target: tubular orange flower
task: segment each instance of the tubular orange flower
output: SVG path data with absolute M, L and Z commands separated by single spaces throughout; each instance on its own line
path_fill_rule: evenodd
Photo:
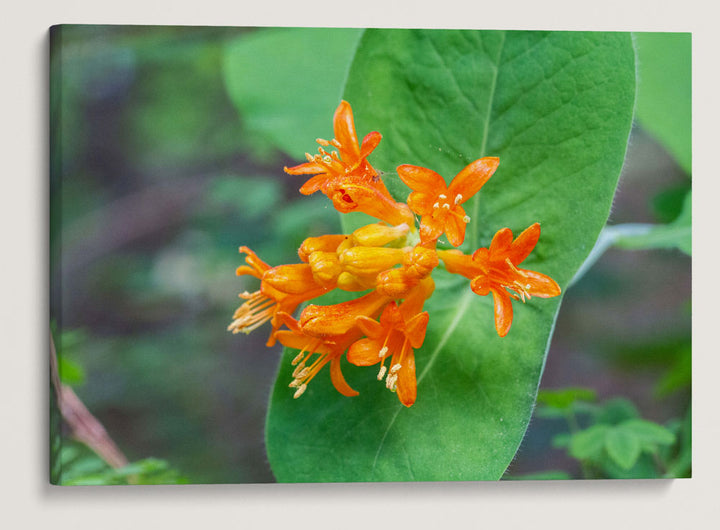
M 376 316 L 391 299 L 373 291 L 361 297 L 338 304 L 324 306 L 311 304 L 306 307 L 302 312 L 299 319 L 299 325 L 303 332 L 316 337 L 330 337 L 347 333 L 355 326 L 355 320 L 357 316 Z
M 444 232 L 453 246 L 460 246 L 464 240 L 466 224 L 471 220 L 461 205 L 476 193 L 493 174 L 499 165 L 499 159 L 495 157 L 484 157 L 473 162 L 460 171 L 448 186 L 439 174 L 429 169 L 411 165 L 402 165 L 397 168 L 398 175 L 413 191 L 409 196 L 407 201 L 412 211 L 421 216 L 420 238 L 423 242 L 436 241 Z
M 428 276 L 439 263 L 437 252 L 433 244 L 429 246 L 421 243 L 405 253 L 402 266 L 398 268 L 386 270 L 378 274 L 376 278 L 376 292 L 395 299 L 402 298 L 415 287 L 419 284 L 421 280 Z
M 471 280 L 471 288 L 476 294 L 484 296 L 492 292 L 494 301 L 495 326 L 499 335 L 503 337 L 509 332 L 513 317 L 512 299 L 525 301 L 533 296 L 544 298 L 557 296 L 562 293 L 559 285 L 551 278 L 541 273 L 516 267 L 530 254 L 540 237 L 540 224 L 536 223 L 525 230 L 514 241 L 512 231 L 508 228 L 503 228 L 496 233 L 489 248 L 479 248 L 471 257 L 454 250 L 448 251 L 438 251 L 438 255 L 444 262 L 449 272 L 463 275 Z M 507 289 L 516 292 L 510 294 Z
M 272 331 L 267 343 L 267 347 L 276 344 L 273 332 L 279 328 L 281 323 L 277 316 L 278 312 L 292 313 L 300 303 L 324 294 L 328 289 L 315 282 L 309 265 L 303 264 L 271 267 L 246 246 L 241 246 L 238 252 L 246 254 L 246 264 L 237 268 L 236 275 L 251 275 L 261 280 L 260 289 L 252 293 L 246 292 L 240 293 L 239 297 L 246 300 L 234 313 L 233 320 L 227 329 L 235 334 L 240 332 L 248 333 L 271 320 Z
M 351 344 L 346 356 L 350 362 L 359 366 L 367 366 L 382 363 L 377 379 L 382 380 L 387 372 L 386 387 L 397 392 L 400 402 L 408 408 L 416 401 L 417 391 L 414 350 L 423 345 L 429 317 L 428 311 L 421 312 L 425 300 L 433 293 L 434 281 L 428 277 L 419 283 L 399 306 L 393 301 L 386 306 L 378 322 L 371 318 L 363 316 L 357 317 L 357 324 L 367 337 Z M 387 357 L 391 357 L 389 372 L 384 363 Z
M 306 154 L 308 162 L 290 168 L 284 167 L 285 172 L 295 175 L 315 175 L 300 188 L 300 192 L 307 195 L 320 191 L 330 198 L 336 208 L 343 213 L 354 211 L 361 211 L 395 225 L 405 222 L 412 224 L 412 214 L 406 205 L 395 202 L 376 171 L 366 159 L 377 146 L 383 136 L 378 132 L 370 132 L 359 145 L 354 123 L 352 108 L 348 102 L 342 101 L 336 110 L 333 120 L 335 138 L 331 140 L 317 139 L 319 154 L 314 155 Z M 333 146 L 337 151 L 328 152 L 325 147 Z
M 300 397 L 306 390 L 308 384 L 329 361 L 331 380 L 334 386 L 340 393 L 346 396 L 355 396 L 359 393 L 351 388 L 344 378 L 341 371 L 340 358 L 347 348 L 361 336 L 359 329 L 355 327 L 342 334 L 318 337 L 306 333 L 300 326 L 296 320 L 286 313 L 278 313 L 280 317 L 290 330 L 280 330 L 275 332 L 275 336 L 280 343 L 287 347 L 301 350 L 299 354 L 293 359 L 292 364 L 296 367 L 292 374 L 294 378 L 289 386 L 296 389 L 294 398 Z M 315 354 L 319 355 L 313 362 L 309 361 Z

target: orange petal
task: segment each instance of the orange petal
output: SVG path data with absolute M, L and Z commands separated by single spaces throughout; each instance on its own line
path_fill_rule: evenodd
M 492 240 L 489 248 L 489 252 L 492 259 L 498 259 L 501 261 L 505 261 L 506 253 L 512 243 L 513 239 L 512 231 L 508 228 L 504 228 L 497 231 Z
M 363 140 L 361 145 L 360 152 L 360 157 L 363 158 L 367 157 L 378 145 L 382 139 L 382 135 L 378 131 L 374 131 L 367 134 Z
M 503 289 L 497 289 L 493 288 L 491 289 L 494 300 L 494 309 L 496 330 L 500 337 L 506 336 L 512 323 L 513 315 L 513 310 L 510 295 Z
M 458 213 L 462 217 L 458 217 L 454 215 L 447 215 L 444 222 L 444 231 L 451 245 L 458 247 L 463 243 L 466 229 L 466 224 L 462 219 L 465 215 L 465 211 L 459 206 L 457 206 L 452 210 Z
M 289 167 L 284 167 L 284 171 L 289 174 L 297 175 L 314 174 L 324 173 L 328 170 L 326 167 L 318 163 L 314 162 L 307 162 L 302 164 L 288 168 Z
M 540 223 L 535 223 L 526 229 L 511 243 L 510 248 L 507 254 L 513 264 L 518 265 L 530 254 L 538 242 L 540 235 Z
M 429 319 L 429 313 L 426 311 L 413 316 L 406 324 L 405 334 L 413 348 L 420 348 L 423 344 Z
M 421 218 L 420 235 L 421 241 L 426 243 L 437 240 L 442 234 L 444 230 L 444 225 L 439 221 L 428 215 L 426 215 Z
M 490 283 L 485 275 L 484 275 L 474 277 L 471 281 L 471 290 L 476 294 L 480 296 L 486 296 L 490 291 Z
M 369 337 L 373 338 L 377 338 L 382 335 L 383 330 L 383 326 L 378 322 L 374 319 L 368 317 L 362 316 L 356 317 L 356 323 L 363 333 Z
M 528 290 L 532 296 L 536 296 L 541 298 L 545 298 L 557 296 L 561 294 L 561 290 L 558 284 L 550 277 L 539 272 L 527 270 L 522 270 L 527 276 L 527 283 L 531 286 Z
M 330 179 L 326 173 L 322 173 L 311 178 L 302 185 L 299 190 L 301 194 L 309 195 L 316 192 L 316 191 L 323 190 L 326 185 Z
M 413 190 L 416 191 L 436 196 L 447 191 L 447 186 L 443 177 L 434 171 L 423 167 L 406 164 L 397 167 L 397 173 L 401 180 Z
M 330 373 L 332 382 L 336 389 L 342 394 L 349 397 L 357 396 L 359 393 L 350 387 L 342 375 L 340 361 L 340 357 L 334 357 L 330 363 Z
M 359 159 L 360 155 L 360 149 L 354 124 L 354 120 L 351 106 L 348 102 L 343 100 L 338 107 L 335 112 L 333 120 L 335 138 L 339 141 L 342 146 L 340 154 L 348 156 L 346 162 L 353 163 Z
M 495 157 L 484 157 L 473 162 L 460 171 L 453 180 L 448 187 L 448 196 L 453 198 L 458 194 L 462 195 L 462 199 L 458 202 L 462 203 L 466 201 L 480 190 L 482 186 L 486 183 L 496 170 L 499 164 L 499 158 Z
M 416 191 L 412 191 L 407 198 L 407 204 L 415 214 L 423 216 L 432 214 L 433 209 L 433 205 L 437 200 L 437 194 Z
M 370 366 L 380 362 L 379 352 L 383 344 L 376 339 L 364 338 L 353 343 L 350 347 L 347 353 L 347 357 L 348 361 L 357 366 Z
M 397 389 L 397 394 L 400 401 L 404 406 L 409 407 L 413 405 L 416 400 L 417 394 L 417 389 L 414 354 L 411 349 L 403 360 L 402 366 L 398 372 Z
M 239 253 L 246 254 L 245 260 L 248 265 L 252 266 L 255 270 L 259 272 L 263 272 L 271 268 L 268 264 L 261 260 L 256 254 L 256 253 L 246 246 L 240 246 L 239 249 Z

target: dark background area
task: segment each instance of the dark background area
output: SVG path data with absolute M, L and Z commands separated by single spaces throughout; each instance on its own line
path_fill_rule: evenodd
M 225 90 L 221 60 L 226 44 L 254 29 L 103 26 L 71 26 L 52 33 L 53 97 L 50 105 L 52 145 L 50 176 L 51 209 L 50 230 L 51 318 L 63 376 L 131 461 L 153 456 L 167 461 L 195 483 L 273 482 L 264 451 L 263 431 L 268 399 L 281 351 L 265 348 L 266 329 L 247 336 L 226 332 L 241 290 L 254 290 L 253 279 L 235 277 L 234 270 L 242 262 L 236 247 L 247 244 L 272 265 L 297 261 L 295 250 L 305 237 L 339 230 L 338 216 L 324 197 L 299 195 L 299 180 L 283 173 L 282 167 L 296 164 L 262 138 L 248 132 Z M 661 423 L 684 414 L 689 402 L 689 388 L 662 395 L 657 384 L 690 345 L 691 258 L 675 250 L 634 251 L 610 249 L 564 297 L 540 389 L 580 386 L 595 389 L 600 400 L 623 396 L 635 404 L 643 417 Z M 690 180 L 656 141 L 636 126 L 609 223 L 669 222 L 676 215 Z M 564 426 L 556 420 L 534 418 L 509 473 L 515 475 L 559 468 L 579 477 L 577 463 L 549 442 Z

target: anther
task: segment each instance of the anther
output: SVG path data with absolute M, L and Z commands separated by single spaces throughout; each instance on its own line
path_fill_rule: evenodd
M 380 369 L 378 374 L 377 377 L 378 380 L 382 380 L 385 375 L 386 371 L 387 371 L 387 367 L 383 365 Z
M 388 348 L 387 346 L 383 346 L 379 351 L 379 356 L 380 358 L 384 357 L 387 353 L 388 352 Z
M 454 200 L 454 203 L 457 204 L 461 202 L 463 197 L 462 194 L 457 194 Z
M 316 141 L 316 142 L 322 146 L 326 146 L 330 145 L 330 142 L 326 140 L 321 138 L 317 138 Z
M 439 194 L 438 197 L 440 199 L 447 199 L 447 196 L 443 194 Z
M 391 367 L 390 372 L 391 374 L 395 374 L 400 370 L 401 366 L 401 364 L 397 363 Z
M 445 203 L 441 206 L 444 208 L 449 210 L 450 209 L 450 205 L 449 203 Z
M 303 357 L 305 352 L 303 351 L 302 351 L 292 360 L 291 364 L 294 366 L 298 364 Z
M 439 202 L 437 202 L 433 204 L 433 209 L 435 209 L 439 208 Z
M 296 399 L 300 397 L 305 391 L 308 385 L 304 384 L 300 386 L 294 394 L 293 398 Z

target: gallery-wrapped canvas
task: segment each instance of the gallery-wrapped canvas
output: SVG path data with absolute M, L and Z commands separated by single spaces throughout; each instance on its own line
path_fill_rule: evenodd
M 689 477 L 691 473 L 691 326 L 690 303 L 691 237 L 690 35 L 678 33 L 62 25 L 51 28 L 50 77 L 51 483 L 66 485 L 295 482 L 377 482 Z

